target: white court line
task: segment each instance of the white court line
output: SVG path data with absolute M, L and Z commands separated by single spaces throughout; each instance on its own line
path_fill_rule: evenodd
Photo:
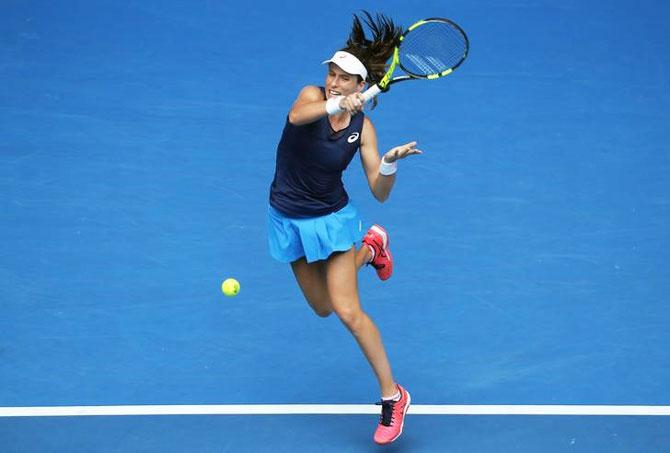
M 61 406 L 39 407 L 0 407 L 0 417 L 39 417 L 62 416 L 141 416 L 164 415 L 317 415 L 321 414 L 334 415 L 378 414 L 381 409 L 377 405 L 337 405 L 303 404 L 241 405 L 154 405 L 110 406 Z M 554 415 L 593 416 L 670 416 L 670 406 L 600 405 L 412 405 L 409 411 L 409 415 L 531 415 L 550 416 Z

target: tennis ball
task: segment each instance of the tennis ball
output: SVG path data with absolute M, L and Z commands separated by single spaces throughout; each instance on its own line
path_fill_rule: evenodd
M 221 286 L 222 291 L 226 296 L 230 297 L 235 296 L 239 293 L 240 289 L 240 284 L 236 279 L 232 278 L 227 278 L 229 279 L 224 280 Z

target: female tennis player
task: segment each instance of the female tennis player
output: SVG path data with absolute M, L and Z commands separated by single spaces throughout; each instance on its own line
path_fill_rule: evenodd
M 392 275 L 393 263 L 389 247 L 389 235 L 380 225 L 373 225 L 362 239 L 362 246 L 357 250 L 355 245 L 360 238 L 358 213 L 343 186 L 342 174 L 359 149 L 362 163 L 370 188 L 375 198 L 381 202 L 388 198 L 395 181 L 398 161 L 421 152 L 413 142 L 392 148 L 380 159 L 374 125 L 363 112 L 364 104 L 361 93 L 367 83 L 376 83 L 386 72 L 386 61 L 390 58 L 402 32 L 389 18 L 379 14 L 374 18 L 366 12 L 364 20 L 374 36 L 371 40 L 366 39 L 360 18 L 355 15 L 347 45 L 323 63 L 328 65 L 324 87 L 307 86 L 302 89 L 290 109 L 277 150 L 275 175 L 270 190 L 269 223 L 269 247 L 272 256 L 279 261 L 289 263 L 305 298 L 317 315 L 326 317 L 334 312 L 353 335 L 371 366 L 380 384 L 382 413 L 374 437 L 375 442 L 382 444 L 393 442 L 402 432 L 405 414 L 410 404 L 410 394 L 396 383 L 377 327 L 361 308 L 357 286 L 357 272 L 365 264 L 371 264 L 383 281 Z

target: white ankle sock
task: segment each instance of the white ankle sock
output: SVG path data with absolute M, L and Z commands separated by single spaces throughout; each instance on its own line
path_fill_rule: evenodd
M 370 251 L 371 257 L 368 262 L 369 263 L 373 261 L 375 257 L 375 252 L 373 247 L 367 244 L 366 245 Z
M 390 397 L 383 397 L 382 395 L 382 400 L 385 401 L 393 400 L 394 401 L 399 401 L 401 397 L 401 394 L 399 390 L 396 394 Z

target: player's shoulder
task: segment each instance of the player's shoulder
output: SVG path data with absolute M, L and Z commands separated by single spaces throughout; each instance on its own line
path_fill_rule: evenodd
M 318 86 L 312 85 L 307 85 L 302 88 L 298 96 L 299 99 L 306 101 L 311 101 L 309 102 L 315 101 L 324 100 L 324 93 L 322 88 Z
M 376 131 L 374 127 L 372 122 L 366 114 L 363 119 L 363 123 L 361 133 L 361 143 L 366 144 L 372 140 L 376 140 Z
M 368 115 L 365 115 L 363 119 L 363 128 L 364 130 L 368 130 L 372 132 L 376 131 L 375 130 L 374 126 L 371 120 Z

